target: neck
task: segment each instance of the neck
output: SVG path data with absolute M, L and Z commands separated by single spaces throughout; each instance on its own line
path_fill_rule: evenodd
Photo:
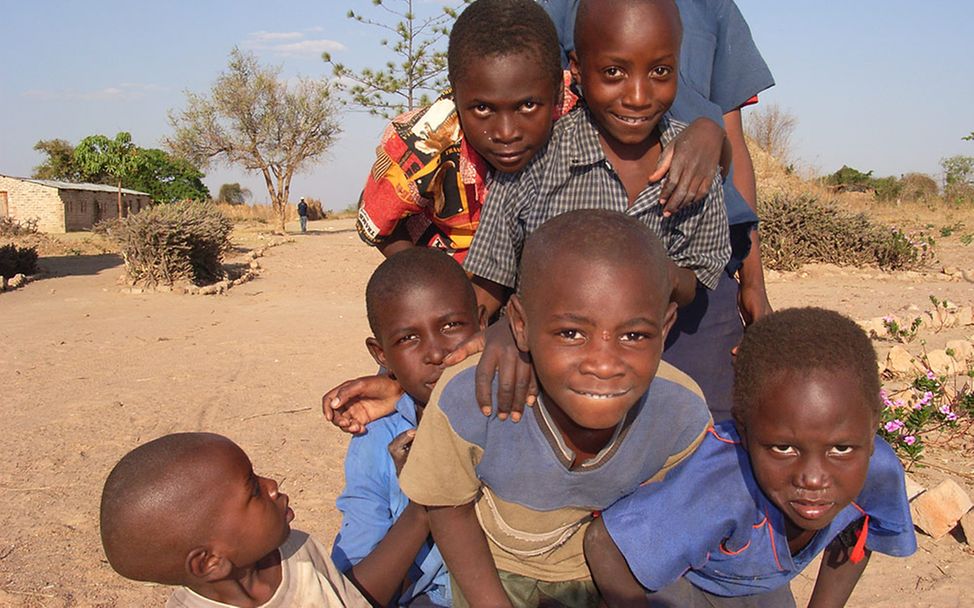
M 647 139 L 634 144 L 627 144 L 620 142 L 603 131 L 601 127 L 598 127 L 600 144 L 609 160 L 633 163 L 647 160 L 650 156 L 657 156 L 648 153 L 661 144 L 661 133 L 658 124 Z
M 229 576 L 220 580 L 199 583 L 187 586 L 194 592 L 211 600 L 243 608 L 256 608 L 268 602 L 277 590 L 282 581 L 281 555 L 277 549 L 254 565 L 240 568 L 234 567 Z
M 816 530 L 808 530 L 800 528 L 793 523 L 787 518 L 785 518 L 785 532 L 789 548 L 791 555 L 795 555 L 805 548 L 816 534 Z
M 604 429 L 593 429 L 579 425 L 562 411 L 560 407 L 551 399 L 547 395 L 543 395 L 543 402 L 546 409 L 566 444 L 576 454 L 571 468 L 576 468 L 599 453 L 611 440 L 616 431 L 615 427 Z

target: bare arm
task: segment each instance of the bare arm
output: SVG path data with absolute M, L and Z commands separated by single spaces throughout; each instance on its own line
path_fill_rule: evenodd
M 807 608 L 843 608 L 859 580 L 868 563 L 871 552 L 867 550 L 864 559 L 857 563 L 853 563 L 849 556 L 851 550 L 846 547 L 838 540 L 834 540 L 825 551 L 809 604 Z
M 604 526 L 602 519 L 596 519 L 587 529 L 584 539 L 584 549 L 585 557 L 594 581 L 606 605 L 614 607 L 642 607 L 648 605 L 646 591 L 638 582 L 631 572 L 627 563 Z
M 696 298 L 697 277 L 694 272 L 686 268 L 682 268 L 670 261 L 670 275 L 672 287 L 671 298 L 680 308 L 689 304 Z
M 511 607 L 511 603 L 504 590 L 499 577 L 484 534 L 477 519 L 473 502 L 456 507 L 428 507 L 430 527 L 436 543 L 451 574 L 458 584 L 463 595 L 473 606 Z
M 386 606 L 402 591 L 404 580 L 416 556 L 429 534 L 429 526 L 425 507 L 410 502 L 379 544 L 363 559 L 345 574 L 374 605 Z
M 752 323 L 772 311 L 766 289 L 761 258 L 759 233 L 757 229 L 750 232 L 751 249 L 738 272 L 740 283 L 739 306 L 746 324 Z M 741 110 L 737 109 L 724 115 L 725 128 L 732 152 L 735 171 L 733 181 L 735 186 L 752 210 L 757 211 L 756 184 L 752 160 L 743 133 Z
M 402 221 L 395 229 L 391 235 L 376 245 L 377 249 L 387 258 L 401 251 L 416 246 L 408 236 Z

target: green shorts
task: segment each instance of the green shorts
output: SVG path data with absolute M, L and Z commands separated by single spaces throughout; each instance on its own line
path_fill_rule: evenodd
M 515 608 L 552 608 L 556 607 L 579 608 L 595 608 L 599 605 L 600 597 L 592 579 L 553 582 L 543 581 L 504 571 L 498 571 L 501 582 L 510 600 Z M 451 576 L 451 590 L 454 608 L 466 608 L 470 605 L 463 596 L 457 583 Z

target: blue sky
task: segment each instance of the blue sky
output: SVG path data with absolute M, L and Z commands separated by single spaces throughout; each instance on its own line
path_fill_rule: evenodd
M 283 3 L 218 0 L 154 2 L 110 1 L 0 0 L 5 27 L 0 62 L 0 174 L 27 175 L 42 159 L 31 147 L 40 139 L 63 138 L 75 143 L 88 134 L 129 131 L 138 145 L 155 148 L 169 131 L 167 111 L 183 107 L 186 89 L 203 94 L 225 65 L 229 51 L 235 46 L 254 51 L 263 62 L 282 66 L 284 76 L 328 77 L 331 71 L 319 58 L 324 49 L 351 66 L 378 66 L 386 60 L 379 32 L 344 18 L 349 8 L 378 16 L 370 0 L 299 0 Z M 800 118 L 792 144 L 799 165 L 829 173 L 846 164 L 881 175 L 920 171 L 937 175 L 941 157 L 957 154 L 974 155 L 974 144 L 960 139 L 974 129 L 974 3 L 962 0 L 923 3 L 901 0 L 814 1 L 737 0 L 778 83 L 761 98 L 765 103 L 775 102 Z M 292 195 L 320 198 L 327 208 L 344 208 L 356 200 L 384 122 L 356 111 L 343 114 L 344 135 L 321 162 L 294 178 Z M 223 182 L 239 181 L 251 189 L 258 201 L 268 199 L 260 177 L 214 164 L 204 180 L 214 193 Z M 418 0 L 420 12 L 438 10 L 442 0 Z

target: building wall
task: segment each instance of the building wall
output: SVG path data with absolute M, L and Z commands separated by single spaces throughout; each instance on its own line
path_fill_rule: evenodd
M 8 215 L 16 220 L 23 221 L 36 217 L 38 221 L 38 229 L 43 232 L 65 232 L 64 208 L 60 201 L 57 189 L 4 176 L 0 176 L 0 191 L 7 192 L 8 210 Z
M 89 229 L 98 221 L 117 217 L 117 192 L 110 192 L 79 190 L 61 190 L 8 177 L 0 176 L 0 192 L 8 192 L 8 212 L 10 216 L 21 221 L 38 217 L 38 229 L 43 232 L 59 233 Z M 151 197 L 144 195 L 123 194 L 123 202 L 133 214 L 152 204 Z

